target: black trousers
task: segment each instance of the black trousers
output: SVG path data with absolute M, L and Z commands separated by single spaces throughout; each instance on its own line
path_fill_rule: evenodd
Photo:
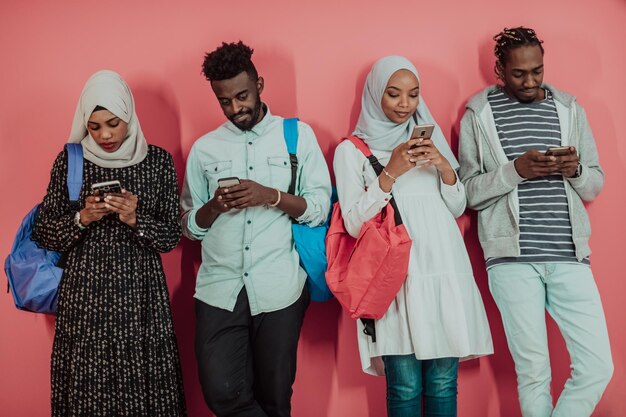
M 305 286 L 301 296 L 295 303 L 281 310 L 251 316 L 247 294 L 245 288 L 240 292 L 233 312 L 211 306 L 196 299 L 195 303 L 196 317 L 196 337 L 195 346 L 199 377 L 205 401 L 213 413 L 218 417 L 289 417 L 291 413 L 292 386 L 295 379 L 298 340 L 305 312 L 310 302 L 309 292 Z

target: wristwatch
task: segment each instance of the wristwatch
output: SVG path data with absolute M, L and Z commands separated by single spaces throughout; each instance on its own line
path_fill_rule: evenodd
M 74 218 L 74 222 L 77 227 L 81 230 L 87 229 L 85 228 L 87 227 L 83 225 L 80 220 L 81 220 L 80 215 L 80 211 L 77 211 L 75 214 Z

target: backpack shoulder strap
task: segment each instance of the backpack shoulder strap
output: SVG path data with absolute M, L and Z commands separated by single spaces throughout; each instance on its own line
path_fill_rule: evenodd
M 370 149 L 364 140 L 356 136 L 351 136 L 344 139 L 348 140 L 354 144 L 365 156 L 370 162 L 373 168 L 377 175 L 380 175 L 383 171 L 384 168 L 377 159 L 372 153 Z
M 298 132 L 298 125 L 297 127 L 298 118 L 290 118 L 286 119 L 283 119 L 283 123 L 284 137 L 289 155 L 291 164 L 291 171 L 292 173 L 290 185 L 288 191 L 289 194 L 295 195 L 298 163 L 297 154 Z
M 83 168 L 83 151 L 81 143 L 77 144 L 66 144 L 66 147 L 68 155 L 68 170 L 67 183 L 70 202 L 72 204 L 78 204 L 79 199 L 82 186 Z
M 348 140 L 354 144 L 367 158 L 372 155 L 371 151 L 367 144 L 366 144 L 364 140 L 356 136 L 352 136 L 344 138 L 344 140 Z
M 351 141 L 367 158 L 371 164 L 376 174 L 380 176 L 383 171 L 384 167 L 372 153 L 370 149 L 363 139 L 356 136 L 351 136 L 344 139 Z M 402 221 L 399 210 L 396 204 L 393 194 L 389 202 L 394 210 L 394 217 L 396 225 L 402 224 Z

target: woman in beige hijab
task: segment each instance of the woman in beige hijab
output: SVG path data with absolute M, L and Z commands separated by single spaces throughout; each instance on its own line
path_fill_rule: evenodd
M 119 75 L 111 71 L 99 71 L 90 77 L 81 94 L 75 115 L 69 142 L 81 144 L 84 152 L 83 182 L 79 207 L 73 207 L 68 199 L 66 182 L 69 156 L 65 150 L 58 155 L 52 169 L 50 183 L 34 228 L 33 238 L 46 248 L 64 252 L 65 266 L 58 293 L 58 310 L 51 364 L 52 416 L 186 416 L 180 366 L 165 277 L 159 253 L 170 251 L 178 244 L 181 232 L 178 223 L 178 185 L 171 154 L 161 148 L 147 144 L 135 112 L 133 96 L 128 86 Z M 91 184 L 118 180 L 122 189 L 115 193 L 92 195 Z

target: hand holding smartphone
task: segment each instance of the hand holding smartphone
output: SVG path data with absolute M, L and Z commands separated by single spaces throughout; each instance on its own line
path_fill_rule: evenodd
M 548 148 L 545 153 L 546 156 L 563 156 L 568 155 L 575 152 L 572 148 L 568 146 L 563 146 L 565 147 L 554 147 Z
M 410 139 L 430 139 L 434 130 L 434 124 L 425 124 L 423 125 L 416 125 L 414 128 Z M 419 145 L 413 145 L 411 149 L 415 148 Z
M 225 188 L 240 184 L 240 181 L 238 177 L 224 177 L 226 178 L 221 178 L 217 180 L 217 181 L 219 188 Z
M 117 180 L 112 180 L 114 181 L 109 181 L 92 184 L 91 188 L 92 192 L 92 195 L 100 197 L 104 197 L 108 194 L 121 194 L 122 190 L 121 183 Z

